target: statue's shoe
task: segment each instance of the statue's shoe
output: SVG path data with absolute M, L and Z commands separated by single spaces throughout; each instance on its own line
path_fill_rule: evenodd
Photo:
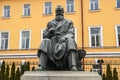
M 41 65 L 40 67 L 39 67 L 34 71 L 44 71 L 44 69 Z
M 77 66 L 72 66 L 71 71 L 78 71 L 76 67 Z

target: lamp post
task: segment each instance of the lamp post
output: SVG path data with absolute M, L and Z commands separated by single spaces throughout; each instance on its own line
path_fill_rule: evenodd
M 26 67 L 26 62 L 27 61 L 23 60 L 21 61 L 20 70 L 22 75 L 26 69 L 25 65 Z
M 95 59 L 95 64 L 93 64 L 93 69 L 91 70 L 99 73 L 99 75 L 103 76 L 102 75 L 102 64 L 105 62 L 101 59 Z
M 21 65 L 25 65 L 26 61 L 24 60 L 22 60 L 21 63 Z
M 104 63 L 103 59 L 99 59 L 98 58 L 97 63 L 99 63 L 100 69 L 100 73 L 99 73 L 102 77 L 102 64 Z

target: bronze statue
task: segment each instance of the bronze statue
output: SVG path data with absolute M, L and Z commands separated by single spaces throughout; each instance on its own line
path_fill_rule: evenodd
M 43 33 L 43 39 L 39 48 L 38 52 L 37 53 L 38 58 L 39 56 L 40 62 L 38 68 L 38 70 L 70 70 L 77 71 L 78 69 L 77 67 L 78 63 L 77 65 L 77 61 L 79 57 L 79 56 L 76 43 L 74 39 L 75 36 L 74 35 L 75 30 L 73 26 L 73 22 L 71 20 L 65 19 L 63 13 L 64 15 L 64 9 L 60 6 L 59 5 L 56 9 L 56 15 L 55 19 L 51 20 L 53 21 L 48 22 L 46 30 Z

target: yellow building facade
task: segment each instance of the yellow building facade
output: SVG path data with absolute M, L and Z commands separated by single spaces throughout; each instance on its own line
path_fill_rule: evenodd
M 31 63 L 33 63 L 37 65 L 39 60 L 38 59 L 36 55 L 37 51 L 38 48 L 42 40 L 42 33 L 45 28 L 46 28 L 47 22 L 55 18 L 55 8 L 59 5 L 63 6 L 65 11 L 64 16 L 68 19 L 72 20 L 74 24 L 75 30 L 75 39 L 77 43 L 78 47 L 78 49 L 85 49 L 87 53 L 86 57 L 84 60 L 85 65 L 90 63 L 93 64 L 95 59 L 103 59 L 105 63 L 109 63 L 113 65 L 116 63 L 116 64 L 120 64 L 120 12 L 120 0 L 56 0 L 18 0 L 0 0 L 0 52 L 0 60 L 4 60 L 8 63 L 14 61 L 19 64 L 20 64 L 22 60 L 31 61 Z M 89 71 L 91 67 L 87 70 Z M 120 69 L 117 70 L 120 72 Z

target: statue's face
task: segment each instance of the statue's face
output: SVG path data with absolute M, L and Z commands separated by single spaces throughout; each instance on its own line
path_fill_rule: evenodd
M 58 7 L 56 10 L 56 20 L 59 21 L 63 19 L 64 18 L 63 13 L 64 15 L 64 11 L 62 7 Z
M 63 16 L 63 12 L 64 14 L 63 9 L 59 9 L 57 10 L 56 11 L 56 16 L 61 15 Z

